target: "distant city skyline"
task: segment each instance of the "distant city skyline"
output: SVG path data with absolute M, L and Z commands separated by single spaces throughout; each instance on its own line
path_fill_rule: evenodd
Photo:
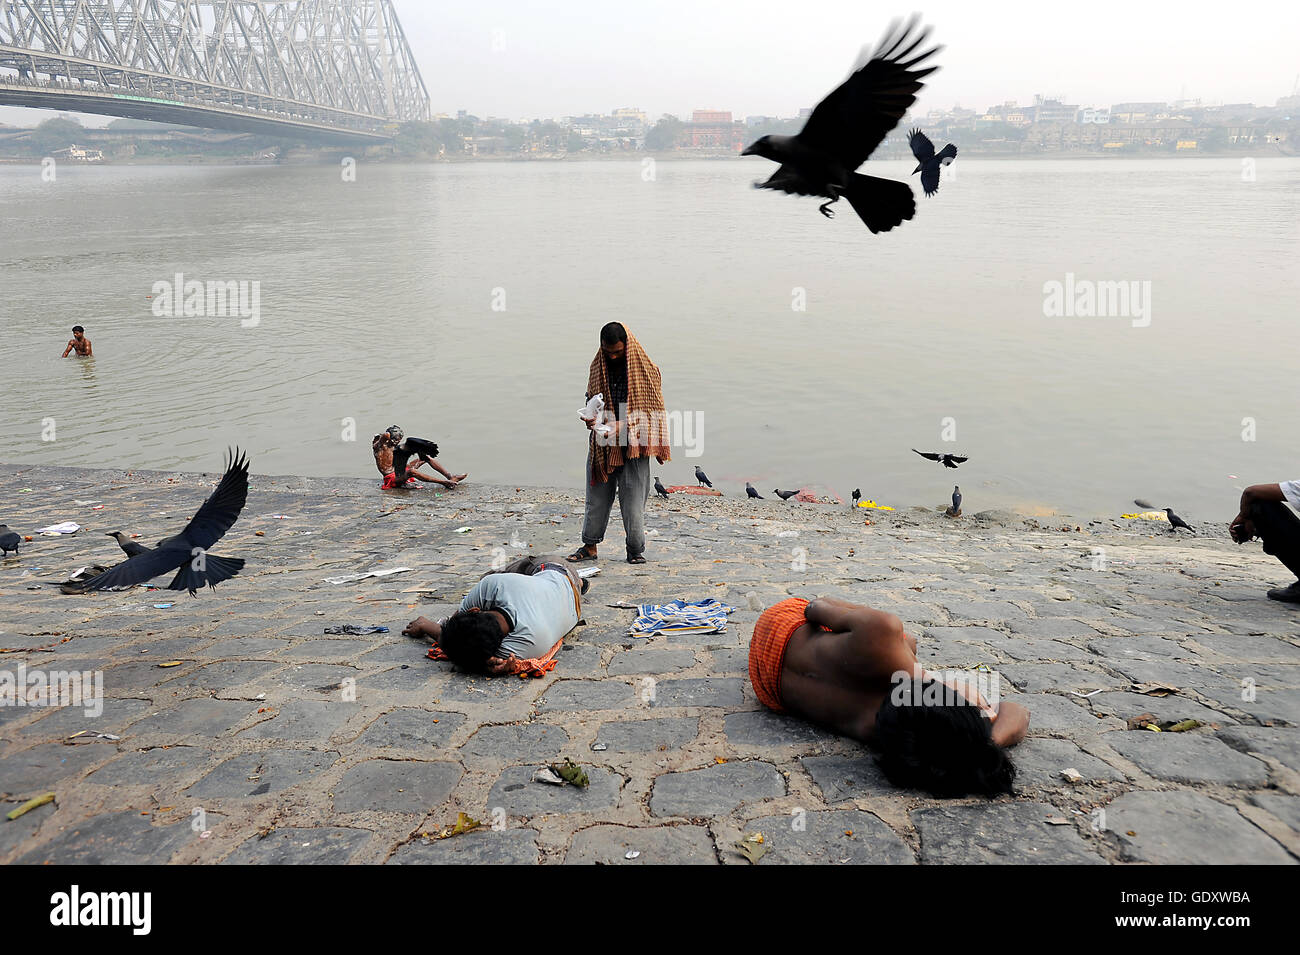
M 876 44 L 888 21 L 881 9 L 833 0 L 807 0 L 798 7 L 799 27 L 791 24 L 791 6 L 775 0 L 706 5 L 670 0 L 618 9 L 592 0 L 572 0 L 560 13 L 516 0 L 487 0 L 467 7 L 394 0 L 429 91 L 433 112 L 455 115 L 458 110 L 517 121 L 609 112 L 618 107 L 638 107 L 653 121 L 666 112 L 683 117 L 700 108 L 729 110 L 735 115 L 792 116 L 815 103 L 844 78 L 860 46 Z M 1300 76 L 1300 5 L 1274 0 L 1252 4 L 1243 15 L 1212 19 L 1187 16 L 1187 6 L 1166 1 L 1146 4 L 1101 0 L 1073 11 L 1022 0 L 1007 0 L 992 9 L 951 0 L 933 0 L 922 19 L 934 27 L 933 39 L 946 47 L 913 112 L 958 107 L 981 110 L 1008 100 L 1029 105 L 1036 93 L 1091 107 L 1137 101 L 1273 104 L 1293 91 Z M 0 122 L 28 126 L 52 115 L 42 111 L 0 108 Z M 85 117 L 86 125 L 104 125 L 110 118 Z

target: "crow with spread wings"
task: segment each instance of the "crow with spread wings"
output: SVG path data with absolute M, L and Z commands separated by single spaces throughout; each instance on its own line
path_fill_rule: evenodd
M 918 163 L 912 174 L 920 173 L 921 184 L 926 196 L 931 196 L 938 192 L 941 167 L 951 164 L 957 155 L 957 147 L 951 142 L 936 154 L 932 141 L 918 129 L 912 129 L 909 135 L 910 147 Z
M 134 556 L 85 582 L 80 589 L 84 592 L 129 587 L 177 570 L 167 590 L 187 590 L 192 597 L 204 585 L 211 587 L 238 574 L 245 564 L 243 559 L 221 557 L 207 553 L 207 549 L 220 540 L 236 521 L 245 505 L 248 492 L 248 461 L 237 449 L 228 458 L 227 470 L 216 488 L 181 532 L 160 542 L 152 549 L 133 544 L 130 549 L 138 551 Z
M 844 196 L 873 234 L 889 230 L 914 216 L 915 202 L 911 188 L 905 183 L 858 174 L 854 171 L 871 155 L 914 103 L 924 77 L 938 69 L 937 65 L 921 68 L 922 63 L 939 51 L 940 47 L 919 50 L 928 38 L 928 28 L 914 34 L 918 18 L 914 17 L 900 28 L 896 21 L 871 58 L 815 107 L 803 129 L 795 136 L 765 135 L 745 149 L 741 155 L 758 155 L 781 164 L 769 179 L 754 186 L 798 195 L 828 198 L 818 209 L 829 219 L 835 215 L 829 207 Z

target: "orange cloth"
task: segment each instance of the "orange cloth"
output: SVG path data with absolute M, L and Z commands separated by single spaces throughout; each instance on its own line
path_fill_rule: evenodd
M 505 667 L 498 675 L 512 674 L 517 675 L 522 679 L 531 677 L 540 678 L 557 667 L 555 658 L 562 647 L 563 637 L 546 654 L 539 658 L 521 659 L 514 657 L 506 657 Z M 447 655 L 435 644 L 427 653 L 428 658 L 435 660 L 448 660 Z
M 778 713 L 785 712 L 780 693 L 782 667 L 788 643 L 794 632 L 806 622 L 805 609 L 810 601 L 800 598 L 790 598 L 767 608 L 756 621 L 749 651 L 748 664 L 749 675 L 758 700 L 765 706 Z

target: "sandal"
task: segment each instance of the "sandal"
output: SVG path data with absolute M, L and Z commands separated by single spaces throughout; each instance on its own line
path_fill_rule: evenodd
M 574 563 L 588 561 L 597 559 L 597 554 L 590 553 L 586 545 L 578 549 L 572 554 L 564 558 L 569 562 Z
M 643 564 L 647 563 L 646 559 L 642 556 L 638 555 L 637 556 L 629 555 L 627 558 L 627 563 L 632 564 Z

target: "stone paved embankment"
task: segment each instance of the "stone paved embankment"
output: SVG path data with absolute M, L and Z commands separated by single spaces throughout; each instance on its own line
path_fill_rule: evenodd
M 214 552 L 248 560 L 244 575 L 195 599 L 162 590 L 64 596 L 53 585 L 81 566 L 121 559 L 108 531 L 137 532 L 150 543 L 182 526 L 218 476 L 10 466 L 0 466 L 0 518 L 22 533 L 66 519 L 84 525 L 75 537 L 39 538 L 0 564 L 0 638 L 2 674 L 92 671 L 103 674 L 103 715 L 88 718 L 81 707 L 0 706 L 0 813 L 48 791 L 56 801 L 0 825 L 0 862 L 467 862 L 744 863 L 732 845 L 744 832 L 763 831 L 771 862 L 1294 863 L 1300 852 L 1300 611 L 1263 598 L 1287 574 L 1256 545 L 1233 546 L 1219 527 L 1176 539 L 1161 525 L 995 516 L 952 520 L 932 511 L 871 512 L 825 506 L 679 496 L 650 503 L 648 565 L 601 559 L 580 627 L 565 642 L 557 670 L 542 680 L 473 678 L 431 660 L 399 631 L 416 614 L 446 614 L 496 555 L 564 553 L 576 546 L 582 506 L 578 492 L 467 486 L 450 493 L 381 493 L 371 481 L 255 477 L 246 512 Z M 761 709 L 746 679 L 746 646 L 759 609 L 787 596 L 824 594 L 859 601 L 899 614 L 930 664 L 997 669 L 1005 696 L 1029 707 L 1031 735 L 1014 753 L 1020 776 L 1015 797 L 942 801 L 889 786 L 860 745 Z M 625 635 L 633 611 L 608 605 L 713 596 L 736 606 L 727 634 L 636 640 Z M 530 781 L 535 769 L 564 755 L 588 768 L 589 789 L 557 788 Z M 1179 734 L 1126 729 L 1126 719 L 1144 713 L 1205 724 Z M 442 841 L 423 836 L 452 825 L 461 810 L 484 822 L 484 829 Z M 411 572 L 335 586 L 322 578 L 400 565 Z M 359 637 L 324 635 L 332 624 L 387 625 L 390 633 Z M 1144 696 L 1133 688 L 1152 681 L 1178 687 L 1169 697 Z M 622 554 L 616 511 L 606 556 Z M 80 730 L 119 737 L 70 740 Z

